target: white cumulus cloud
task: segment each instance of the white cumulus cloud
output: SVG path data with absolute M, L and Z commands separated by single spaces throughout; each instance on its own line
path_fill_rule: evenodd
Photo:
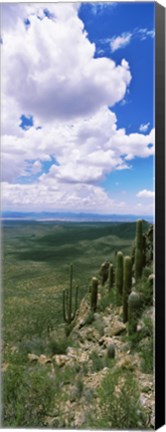
M 150 191 L 150 190 L 145 189 L 140 191 L 139 191 L 136 196 L 140 198 L 154 198 L 155 194 L 155 193 L 154 191 Z
M 132 160 L 136 157 L 146 158 L 154 154 L 154 129 L 147 134 L 137 133 L 127 134 L 125 129 L 118 129 L 116 116 L 109 108 L 116 103 L 124 100 L 131 78 L 130 66 L 124 58 L 118 66 L 113 60 L 106 58 L 95 58 L 95 45 L 89 41 L 84 25 L 78 16 L 79 3 L 20 4 L 2 4 L 2 33 L 3 37 L 2 54 L 2 137 L 1 153 L 2 159 L 3 202 L 6 208 L 25 208 L 72 209 L 112 212 L 125 207 L 125 202 L 114 200 L 99 186 L 99 182 L 108 174 L 114 170 L 130 169 Z M 33 126 L 24 130 L 19 127 L 22 114 L 29 118 L 33 116 Z M 28 18 L 29 26 L 23 23 Z M 29 177 L 25 185 L 26 176 Z M 24 177 L 24 184 L 20 183 Z
M 124 60 L 118 67 L 113 60 L 106 58 L 94 58 L 95 45 L 89 41 L 83 23 L 79 18 L 75 9 L 71 7 L 71 11 L 67 14 L 66 4 L 54 4 L 55 19 L 50 19 L 46 17 L 39 19 L 35 13 L 29 15 L 30 25 L 27 30 L 21 18 L 17 23 L 17 31 L 12 29 L 4 34 L 2 49 L 2 57 L 4 70 L 2 84 L 3 91 L 8 98 L 16 100 L 20 110 L 27 115 L 31 114 L 40 121 L 54 121 L 58 119 L 66 120 L 94 113 L 104 105 L 111 106 L 122 99 L 131 80 L 131 75 L 128 63 Z

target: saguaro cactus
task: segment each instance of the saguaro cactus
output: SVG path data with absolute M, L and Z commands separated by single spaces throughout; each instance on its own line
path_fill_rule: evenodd
M 109 266 L 108 277 L 108 287 L 109 291 L 112 289 L 114 281 L 114 270 L 113 265 L 111 262 Z
M 124 323 L 127 322 L 128 318 L 128 297 L 131 291 L 132 281 L 132 263 L 131 258 L 130 256 L 126 256 L 124 259 L 124 272 L 123 291 L 123 321 Z
M 115 347 L 114 343 L 110 343 L 107 347 L 107 357 L 112 359 L 113 358 L 115 357 Z
M 73 285 L 73 266 L 71 263 L 70 268 L 70 282 L 69 289 L 67 290 L 63 290 L 63 317 L 65 322 L 69 324 L 74 320 L 77 308 L 78 294 L 78 286 L 76 287 L 75 294 L 75 301 L 74 310 L 72 313 L 72 305 Z
M 138 220 L 136 223 L 136 239 L 135 258 L 135 277 L 137 283 L 139 279 L 140 279 L 142 275 L 143 261 L 143 235 L 142 220 Z
M 97 306 L 98 290 L 98 279 L 95 277 L 93 277 L 92 280 L 91 296 L 91 311 L 92 309 L 95 313 Z
M 103 263 L 102 264 L 100 268 L 100 272 L 101 284 L 103 287 L 108 278 L 109 267 L 109 263 L 110 262 L 106 261 Z
M 123 288 L 123 253 L 119 251 L 117 254 L 116 262 L 116 266 L 115 281 L 118 298 L 122 296 Z
M 137 325 L 139 313 L 140 305 L 140 295 L 137 293 L 133 291 L 129 296 L 128 301 L 128 329 L 129 335 L 130 335 L 134 334 L 137 330 Z

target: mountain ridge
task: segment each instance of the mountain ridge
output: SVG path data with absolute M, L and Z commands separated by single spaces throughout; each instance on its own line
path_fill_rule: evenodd
M 14 219 L 31 220 L 38 220 L 42 221 L 47 220 L 56 220 L 81 222 L 85 221 L 89 221 L 96 222 L 94 221 L 109 222 L 133 222 L 139 219 L 143 219 L 148 221 L 152 223 L 153 221 L 153 216 L 147 215 L 120 214 L 100 214 L 96 213 L 70 212 L 45 212 L 47 211 L 39 212 L 28 212 L 6 211 L 1 212 L 1 219 L 5 220 L 10 219 L 16 220 Z

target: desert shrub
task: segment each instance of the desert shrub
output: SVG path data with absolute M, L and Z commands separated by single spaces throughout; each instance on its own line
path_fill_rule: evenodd
M 100 387 L 97 392 L 98 404 L 98 409 L 95 410 L 95 415 L 90 415 L 89 426 L 98 429 L 110 428 L 117 429 L 138 429 L 146 427 L 146 417 L 140 402 L 140 395 L 137 383 L 131 371 L 126 371 L 119 369 L 110 371 L 103 380 Z
M 54 402 L 55 395 L 58 388 L 56 385 L 56 380 L 52 377 L 49 376 L 47 367 L 44 368 L 40 366 L 26 370 L 28 369 L 24 366 L 10 365 L 4 374 L 3 381 L 3 427 L 42 427 L 46 425 L 45 417 L 49 414 Z
M 141 353 L 140 353 L 142 360 L 141 365 L 141 369 L 143 373 L 147 373 L 148 374 L 153 373 L 153 340 L 151 337 L 147 342 L 146 347 L 145 345 L 144 349 L 141 349 Z
M 98 353 L 96 351 L 92 351 L 90 355 L 90 359 L 92 360 L 93 364 L 93 370 L 94 372 L 98 372 L 104 368 L 106 367 L 109 368 L 113 366 L 114 362 L 114 360 L 107 357 L 109 356 L 105 355 L 102 357 L 100 357 Z
M 85 403 L 87 404 L 91 404 L 93 402 L 94 394 L 94 389 L 90 388 L 86 388 L 84 391 L 84 395 Z
M 35 336 L 30 339 L 29 339 L 22 340 L 19 344 L 18 342 L 18 349 L 20 353 L 28 354 L 29 353 L 33 353 L 37 355 L 39 355 L 45 352 L 46 346 L 46 344 L 43 338 Z
M 67 338 L 63 337 L 65 338 L 59 339 L 50 338 L 48 342 L 48 346 L 47 348 L 49 353 L 53 355 L 58 354 L 66 354 L 67 348 L 73 344 L 71 340 L 72 339 Z
M 104 320 L 103 322 L 101 318 L 99 319 L 98 319 L 94 321 L 94 328 L 98 331 L 100 336 L 102 337 L 104 334 Z
M 84 375 L 87 375 L 89 371 L 89 368 L 87 363 L 82 363 L 82 371 Z
M 146 266 L 143 268 L 142 277 L 142 278 L 147 279 L 149 278 L 147 277 L 151 276 L 149 275 L 153 273 L 153 267 L 151 266 Z
M 75 399 L 78 399 L 76 400 L 80 399 L 83 394 L 84 386 L 83 380 L 80 378 L 79 378 L 76 380 L 74 392 Z
M 92 360 L 93 364 L 93 368 L 94 372 L 97 372 L 103 369 L 104 368 L 104 364 L 103 359 L 102 357 L 99 357 L 98 353 L 96 351 L 92 351 L 90 354 L 90 359 Z
M 108 307 L 110 306 L 111 302 L 111 292 L 104 292 L 106 293 L 102 293 L 100 300 L 98 304 L 98 310 L 102 312 Z

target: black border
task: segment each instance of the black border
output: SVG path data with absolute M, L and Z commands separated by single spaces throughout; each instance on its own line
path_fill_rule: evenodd
M 165 424 L 165 8 L 158 3 L 155 3 L 155 28 L 156 32 L 155 41 L 155 131 L 156 145 L 155 168 L 155 191 L 156 195 L 155 202 L 155 288 L 155 303 L 156 307 L 155 322 L 155 429 L 159 428 Z

